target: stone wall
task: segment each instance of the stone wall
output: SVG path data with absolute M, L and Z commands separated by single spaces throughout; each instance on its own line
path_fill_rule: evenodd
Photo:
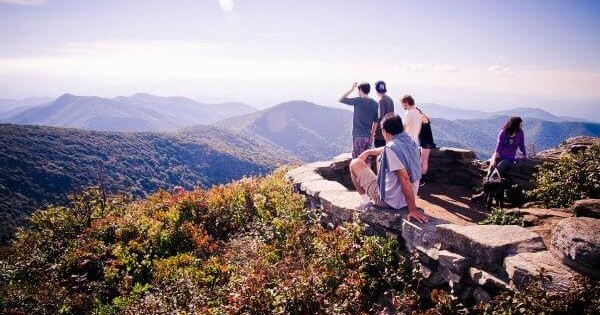
M 519 226 L 467 225 L 458 225 L 433 217 L 425 224 L 416 223 L 405 220 L 406 213 L 384 209 L 354 210 L 361 201 L 359 195 L 352 189 L 348 168 L 350 155 L 340 155 L 332 160 L 308 164 L 289 171 L 285 176 L 293 185 L 294 190 L 305 195 L 308 208 L 319 216 L 323 225 L 333 228 L 346 222 L 362 222 L 365 234 L 398 238 L 409 252 L 416 253 L 419 262 L 417 266 L 429 285 L 449 288 L 456 297 L 466 300 L 473 299 L 480 301 L 486 300 L 499 291 L 521 286 L 532 276 L 539 274 L 541 267 L 556 280 L 546 283 L 549 290 L 560 292 L 572 287 L 575 271 L 564 264 L 560 257 L 550 252 L 539 235 Z M 443 183 L 470 185 L 481 179 L 474 153 L 463 150 L 447 148 L 435 151 L 431 158 L 431 169 L 440 176 L 435 179 Z

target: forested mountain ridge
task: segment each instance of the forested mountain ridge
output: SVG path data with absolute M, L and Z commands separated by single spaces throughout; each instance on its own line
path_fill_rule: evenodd
M 153 132 L 174 131 L 187 126 L 202 124 L 209 124 L 233 116 L 247 114 L 257 110 L 252 107 L 242 103 L 203 104 L 184 97 L 162 97 L 143 93 L 139 93 L 126 97 L 105 98 L 96 96 L 79 96 L 67 93 L 46 104 L 30 107 L 14 112 L 0 113 L 0 118 L 5 123 L 42 125 L 59 127 L 78 128 L 101 131 L 149 131 Z
M 191 190 L 194 186 L 204 187 L 227 182 L 248 175 L 268 174 L 278 165 L 293 161 L 294 157 L 284 153 L 264 142 L 215 127 L 201 127 L 172 134 L 162 133 L 129 133 L 99 132 L 49 127 L 0 124 L 0 195 L 1 237 L 5 240 L 15 226 L 22 224 L 26 215 L 47 204 L 60 204 L 66 201 L 67 194 L 91 186 L 102 185 L 107 192 L 129 194 L 140 198 L 159 189 L 170 189 L 177 184 Z

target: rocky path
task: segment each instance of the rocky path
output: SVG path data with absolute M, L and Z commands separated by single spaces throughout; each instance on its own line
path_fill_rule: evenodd
M 430 183 L 419 189 L 417 202 L 417 206 L 423 209 L 427 215 L 442 219 L 452 223 L 464 225 L 475 224 L 486 218 L 487 214 L 484 206 L 479 204 L 470 203 L 471 191 L 465 187 L 447 185 L 435 183 Z

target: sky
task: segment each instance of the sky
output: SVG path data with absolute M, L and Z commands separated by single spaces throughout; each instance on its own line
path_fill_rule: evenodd
M 181 95 L 205 102 L 240 101 L 262 108 L 293 99 L 302 99 L 335 106 L 339 97 L 356 81 L 387 81 L 390 95 L 396 100 L 405 94 L 412 94 L 418 103 L 432 102 L 464 108 L 498 110 L 520 106 L 532 106 L 547 109 L 559 114 L 582 117 L 600 114 L 600 1 L 532 0 L 522 1 L 457 1 L 249 0 L 139 0 L 0 0 L 0 98 L 23 98 L 33 96 L 55 97 L 65 93 L 111 97 L 144 92 L 165 96 Z

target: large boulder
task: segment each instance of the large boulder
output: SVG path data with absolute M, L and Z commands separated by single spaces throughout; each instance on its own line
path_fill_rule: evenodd
M 546 247 L 541 237 L 537 234 L 529 231 L 523 227 L 512 225 L 472 225 L 464 226 L 452 224 L 446 224 L 437 226 L 437 237 L 442 249 L 448 249 L 461 255 L 473 258 L 475 265 L 481 265 L 491 267 L 495 267 L 501 265 L 505 257 L 518 253 L 525 252 L 545 251 Z
M 564 263 L 585 274 L 600 278 L 600 219 L 582 217 L 566 218 L 558 223 L 552 235 L 552 244 L 551 249 Z
M 554 162 L 558 161 L 563 154 L 583 152 L 589 149 L 593 145 L 600 145 L 600 138 L 595 137 L 583 136 L 579 136 L 577 137 L 569 138 L 561 144 L 555 148 L 539 152 L 536 157 L 544 161 Z
M 504 265 L 509 278 L 516 287 L 522 289 L 525 285 L 531 281 L 539 280 L 543 288 L 547 290 L 551 293 L 567 292 L 572 290 L 575 284 L 574 280 L 577 272 L 565 265 L 555 256 L 549 251 L 543 251 L 532 253 L 522 253 L 507 257 L 504 261 Z M 540 274 L 546 277 L 539 279 Z
M 573 213 L 574 211 L 575 216 L 580 217 L 589 217 L 593 218 L 600 219 L 600 199 L 586 199 L 580 200 L 575 202 L 572 207 Z

